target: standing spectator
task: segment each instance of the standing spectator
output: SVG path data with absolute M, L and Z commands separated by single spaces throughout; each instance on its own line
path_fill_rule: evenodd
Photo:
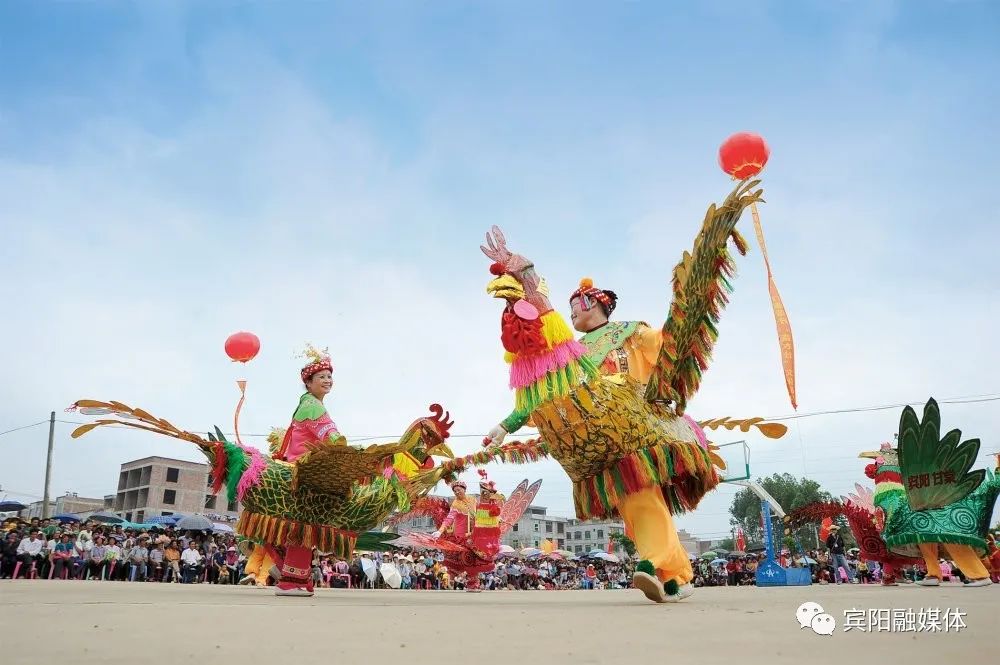
M 181 559 L 183 566 L 183 583 L 192 583 L 195 579 L 200 578 L 204 570 L 202 554 L 198 551 L 197 543 L 193 540 L 191 540 L 188 547 L 181 555 Z
M 847 575 L 850 582 L 855 583 L 854 575 L 848 563 L 845 553 L 845 546 L 843 538 L 839 533 L 840 527 L 835 524 L 830 527 L 830 534 L 826 541 L 826 545 L 832 556 L 832 565 L 836 573 L 838 567 L 842 567 Z M 835 579 L 837 584 L 841 583 L 840 575 L 836 574 Z
M 34 565 L 37 573 L 44 558 L 43 550 L 44 546 L 40 532 L 36 529 L 32 529 L 29 533 L 28 537 L 23 538 L 17 548 L 17 557 L 22 564 L 22 569 L 26 578 L 29 577 L 31 567 Z

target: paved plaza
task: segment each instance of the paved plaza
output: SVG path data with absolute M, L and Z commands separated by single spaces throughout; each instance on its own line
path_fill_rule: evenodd
M 240 587 L 93 582 L 0 581 L 0 649 L 5 663 L 71 662 L 77 664 L 189 663 L 219 656 L 229 663 L 290 665 L 294 662 L 353 664 L 469 662 L 477 665 L 537 663 L 599 663 L 656 664 L 735 663 L 863 665 L 902 658 L 904 663 L 979 663 L 993 661 L 1000 629 L 1000 585 L 983 589 L 856 586 L 819 586 L 770 589 L 742 588 L 702 588 L 681 604 L 653 605 L 636 591 L 508 592 L 465 593 L 374 590 L 320 590 L 313 599 L 278 598 L 269 590 Z M 837 624 L 833 635 L 821 635 L 798 625 L 796 609 L 805 601 L 818 602 Z M 844 631 L 845 610 L 874 610 L 873 614 L 851 613 L 853 623 L 872 626 L 873 632 Z M 899 610 L 893 632 L 874 632 L 880 620 L 888 621 L 892 609 Z

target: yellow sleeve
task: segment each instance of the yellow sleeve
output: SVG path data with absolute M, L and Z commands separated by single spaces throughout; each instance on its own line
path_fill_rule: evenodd
M 657 360 L 662 342 L 662 331 L 658 329 L 653 329 L 642 323 L 630 337 L 626 345 L 626 349 L 628 353 L 630 374 L 641 382 L 646 384 Z

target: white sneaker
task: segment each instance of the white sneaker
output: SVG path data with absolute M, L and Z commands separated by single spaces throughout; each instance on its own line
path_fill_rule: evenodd
M 246 585 L 251 583 L 255 581 L 255 575 L 249 574 L 239 580 L 239 585 Z
M 639 571 L 633 574 L 633 586 L 643 592 L 646 597 L 650 600 L 657 603 L 662 603 L 667 602 L 668 598 L 663 588 L 663 583 L 656 577 L 647 573 Z
M 976 580 L 971 580 L 966 584 L 962 586 L 966 587 L 981 587 L 988 586 L 992 584 L 991 578 L 983 578 Z
M 915 584 L 922 586 L 940 586 L 940 581 L 937 577 L 927 576 Z
M 666 596 L 666 602 L 678 602 L 693 595 L 694 589 L 693 585 L 687 583 L 679 587 L 677 594 Z

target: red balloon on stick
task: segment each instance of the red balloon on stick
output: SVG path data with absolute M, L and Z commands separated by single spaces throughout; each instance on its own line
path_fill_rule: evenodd
M 227 355 L 235 362 L 245 363 L 253 359 L 258 353 L 260 349 L 260 340 L 255 334 L 248 332 L 238 332 L 229 336 L 225 343 L 225 350 Z
M 763 137 L 757 134 L 746 132 L 741 132 L 730 136 L 719 148 L 719 163 L 722 169 L 737 180 L 744 180 L 758 175 L 767 163 L 770 151 Z

